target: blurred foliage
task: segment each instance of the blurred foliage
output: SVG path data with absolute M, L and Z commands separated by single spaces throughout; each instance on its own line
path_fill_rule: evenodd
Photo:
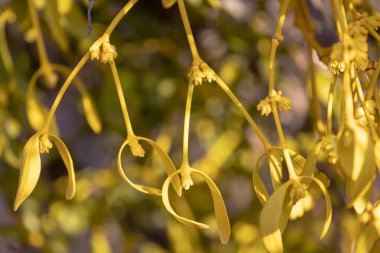
M 118 172 L 118 151 L 127 136 L 114 83 L 115 73 L 106 65 L 93 60 L 86 63 L 63 98 L 48 129 L 66 143 L 75 166 L 76 180 L 76 195 L 70 202 L 64 199 L 68 176 L 62 159 L 71 160 L 56 149 L 51 149 L 49 155 L 41 154 L 42 171 L 37 186 L 16 212 L 11 211 L 19 179 L 23 148 L 35 129 L 39 133 L 61 86 L 79 61 L 102 34 L 127 1 L 96 0 L 92 13 L 92 35 L 88 34 L 87 11 L 90 2 L 83 0 L 0 0 L 0 252 L 91 252 L 95 253 L 124 252 L 154 253 L 169 252 L 185 253 L 190 252 L 267 252 L 259 223 L 271 223 L 275 216 L 287 212 L 291 220 L 282 236 L 285 252 L 379 252 L 380 246 L 378 239 L 380 214 L 378 178 L 371 180 L 376 173 L 374 154 L 359 154 L 360 159 L 369 161 L 371 185 L 354 209 L 346 207 L 356 196 L 346 196 L 346 183 L 357 178 L 352 167 L 357 151 L 346 148 L 373 144 L 375 150 L 379 145 L 372 143 L 362 105 L 355 96 L 357 128 L 345 129 L 350 133 L 333 136 L 321 134 L 328 113 L 331 79 L 343 79 L 342 63 L 346 46 L 336 29 L 333 8 L 321 0 L 291 1 L 282 34 L 284 38 L 277 51 L 276 93 L 268 93 L 270 53 L 281 7 L 288 0 L 185 0 L 189 17 L 200 55 L 237 96 L 271 143 L 278 143 L 276 119 L 260 117 L 274 112 L 273 103 L 281 110 L 280 117 L 292 163 L 305 177 L 299 185 L 287 180 L 290 175 L 286 169 L 279 179 L 272 176 L 286 165 L 286 155 L 274 147 L 269 152 L 238 111 L 216 84 L 205 83 L 195 89 L 190 127 L 189 158 L 192 166 L 214 180 L 223 197 L 231 226 L 231 237 L 227 245 L 220 244 L 211 191 L 216 191 L 194 173 L 194 186 L 177 198 L 174 190 L 169 190 L 170 203 L 182 216 L 210 225 L 210 229 L 198 230 L 184 226 L 166 211 L 160 197 L 142 194 L 123 181 Z M 160 163 L 165 160 L 160 150 L 169 154 L 176 168 L 181 168 L 183 123 L 189 71 L 192 65 L 192 58 L 176 1 L 140 0 L 122 19 L 112 34 L 112 45 L 116 47 L 118 56 L 115 61 L 135 134 L 157 141 L 160 149 L 150 142 L 139 142 L 147 155 L 141 159 L 125 151 L 120 159 L 125 172 L 132 181 L 161 189 L 169 169 Z M 349 3 L 372 17 L 379 17 L 380 7 L 378 1 L 339 1 L 346 10 L 347 18 L 355 29 L 351 30 L 353 56 L 350 62 L 364 72 L 359 81 L 364 84 L 379 67 L 379 47 L 378 18 L 366 23 L 364 18 L 355 18 Z M 333 131 L 341 130 L 344 85 L 339 80 L 333 93 Z M 328 186 L 333 211 L 332 224 L 324 239 L 319 241 L 319 235 L 324 223 L 325 204 L 319 189 Z M 307 4 L 315 27 L 300 22 L 297 4 Z M 253 193 L 264 191 L 252 179 L 253 170 L 261 175 L 267 198 Z M 295 202 L 293 208 L 263 208 L 260 202 L 278 205 L 283 201 Z M 312 184 L 303 170 L 311 167 L 313 177 L 323 184 Z M 375 109 L 373 123 L 379 133 L 379 111 Z M 31 2 L 36 9 L 37 27 L 30 9 Z M 190 80 L 203 82 L 206 76 L 190 76 Z M 259 218 L 262 211 L 270 214 L 265 218 Z M 336 170 L 338 158 L 343 167 Z M 373 84 L 377 93 L 377 75 Z M 314 38 L 304 38 L 311 31 Z M 278 203 L 278 197 L 268 197 L 283 194 Z

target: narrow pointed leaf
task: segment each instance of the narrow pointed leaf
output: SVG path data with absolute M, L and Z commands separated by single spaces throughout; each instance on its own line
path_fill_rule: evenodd
M 48 112 L 46 108 L 40 103 L 38 101 L 35 96 L 31 95 L 26 97 L 26 112 L 28 120 L 33 130 L 37 131 L 41 130 L 45 122 Z M 50 130 L 54 133 L 58 135 L 59 131 L 55 118 L 54 118 L 52 122 Z
M 363 170 L 367 170 L 365 163 L 366 164 L 370 158 L 368 156 L 369 154 L 374 162 L 373 147 L 373 143 L 369 135 L 368 130 L 354 124 L 351 128 L 344 130 L 338 139 L 338 153 L 345 175 L 356 182 L 361 175 Z
M 259 158 L 256 163 L 253 170 L 253 186 L 256 193 L 256 195 L 263 206 L 265 204 L 269 197 L 268 191 L 267 190 L 259 174 L 258 170 L 261 159 L 264 157 L 265 153 L 263 153 Z
M 167 9 L 172 7 L 176 2 L 176 0 L 161 0 L 163 7 Z
M 360 233 L 357 239 L 356 243 L 356 247 L 354 253 L 367 253 L 371 252 L 371 250 L 375 242 L 378 238 L 378 234 L 376 228 L 373 226 L 375 225 L 369 224 L 371 225 L 367 225 Z
M 268 160 L 273 188 L 275 190 L 281 185 L 282 175 L 282 163 L 283 159 L 281 150 L 276 149 L 272 149 L 269 154 L 268 156 Z
M 55 144 L 62 159 L 65 165 L 68 172 L 68 184 L 66 192 L 66 199 L 71 199 L 74 197 L 76 189 L 75 173 L 72 159 L 68 149 L 64 143 L 58 136 L 52 134 L 48 135 L 50 136 Z
M 133 183 L 126 175 L 122 166 L 121 159 L 122 152 L 125 146 L 129 144 L 129 140 L 126 140 L 122 145 L 119 150 L 117 158 L 117 164 L 119 172 L 122 178 L 135 189 L 141 192 L 158 196 L 161 196 L 161 190 L 157 188 Z M 137 137 L 138 140 L 144 141 L 150 145 L 153 149 L 159 156 L 165 168 L 166 172 L 168 176 L 173 174 L 176 170 L 176 169 L 173 163 L 166 153 L 165 153 L 157 143 L 149 139 L 142 137 Z M 182 189 L 178 174 L 173 179 L 171 183 L 178 196 L 180 196 Z
M 312 150 L 305 161 L 304 167 L 302 171 L 302 176 L 312 176 L 315 172 L 319 171 L 316 169 L 316 165 L 320 150 L 321 146 L 321 142 L 317 142 L 314 146 Z M 311 180 L 306 180 L 305 183 L 307 186 L 307 187 L 311 184 Z
M 280 187 L 273 193 L 265 204 L 260 216 L 260 228 L 263 238 L 264 243 L 267 249 L 272 253 L 279 253 L 283 252 L 282 236 L 282 229 L 285 229 L 286 222 L 285 222 L 289 216 L 288 210 L 289 208 L 289 204 L 291 201 L 289 193 L 292 185 L 292 181 L 288 181 Z M 282 214 L 287 213 L 287 218 Z
M 18 188 L 14 204 L 14 210 L 17 210 L 20 205 L 31 193 L 35 187 L 38 181 L 40 175 L 41 169 L 41 162 L 39 148 L 39 138 L 42 133 L 37 133 L 31 137 L 26 144 L 23 151 L 19 180 Z
M 149 139 L 142 137 L 138 137 L 139 140 L 142 140 L 150 144 L 157 153 L 161 159 L 162 162 L 166 170 L 166 172 L 168 176 L 172 174 L 176 171 L 176 167 L 174 165 L 172 161 L 166 153 L 162 149 L 157 143 Z M 181 196 L 182 187 L 181 186 L 180 180 L 178 174 L 176 177 L 175 175 L 171 183 L 178 196 Z
M 97 134 L 101 132 L 102 130 L 102 124 L 97 110 L 96 107 L 91 98 L 86 92 L 82 97 L 82 103 L 84 111 L 85 116 L 87 121 L 93 132 Z
M 196 170 L 190 170 L 194 173 L 197 173 L 203 176 L 204 179 L 209 187 L 210 190 L 212 195 L 214 207 L 218 229 L 220 240 L 222 244 L 226 244 L 228 241 L 231 233 L 230 224 L 225 205 L 224 201 L 220 192 L 213 180 L 212 180 L 204 173 L 200 171 Z
M 175 176 L 179 176 L 177 175 L 183 171 L 179 170 L 175 172 L 166 179 L 163 185 L 162 192 L 162 197 L 163 203 L 168 212 L 174 216 L 177 220 L 187 226 L 198 229 L 208 229 L 209 227 L 208 225 L 188 219 L 178 215 L 171 206 L 169 199 L 169 186 L 171 182 Z
M 220 239 L 223 245 L 228 242 L 231 232 L 229 220 L 224 202 L 220 192 L 214 182 L 204 173 L 198 170 L 190 169 L 191 173 L 196 173 L 202 176 L 202 177 L 206 182 L 210 190 L 212 196 L 217 225 Z M 205 224 L 188 219 L 178 215 L 172 208 L 169 199 L 168 194 L 168 190 L 170 182 L 174 176 L 182 172 L 181 170 L 177 170 L 177 171 L 168 177 L 163 186 L 162 195 L 163 203 L 166 208 L 177 220 L 186 225 L 194 228 L 205 229 L 209 228 L 209 226 Z
M 322 192 L 324 196 L 325 200 L 326 208 L 326 217 L 324 223 L 323 228 L 321 232 L 320 239 L 323 239 L 327 232 L 331 224 L 332 216 L 332 209 L 330 196 L 325 186 L 321 181 L 314 177 L 308 176 L 303 176 L 299 178 L 304 182 L 306 181 L 307 182 L 310 180 L 314 181 L 318 186 Z
M 124 180 L 131 186 L 138 191 L 142 192 L 142 193 L 154 195 L 159 196 L 161 196 L 161 190 L 156 188 L 139 184 L 136 184 L 129 179 L 124 172 L 124 170 L 122 166 L 121 159 L 122 152 L 126 146 L 127 145 L 129 144 L 129 140 L 126 140 L 121 146 L 118 153 L 117 160 L 117 165 L 119 173 L 121 176 L 123 180 Z

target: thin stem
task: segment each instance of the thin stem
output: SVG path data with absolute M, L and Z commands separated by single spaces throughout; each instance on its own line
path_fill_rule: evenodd
M 246 110 L 240 101 L 233 93 L 229 88 L 219 76 L 215 74 L 217 84 L 221 87 L 234 104 L 242 114 L 252 128 L 259 138 L 263 144 L 266 150 L 271 148 L 271 145 L 267 138 L 264 134 L 259 128 L 255 122 Z
M 33 26 L 36 30 L 36 42 L 38 51 L 38 55 L 41 63 L 41 65 L 49 65 L 49 61 L 47 53 L 45 49 L 45 45 L 43 39 L 42 32 L 40 24 L 38 17 L 37 11 L 34 5 L 33 0 L 28 0 L 29 11 L 31 18 Z
M 110 25 L 107 28 L 104 34 L 111 35 L 116 26 L 118 25 L 121 20 L 129 11 L 137 2 L 139 0 L 130 0 L 119 12 L 112 21 Z
M 374 90 L 376 86 L 376 84 L 380 71 L 380 59 L 379 59 L 376 64 L 375 70 L 372 76 L 371 75 L 371 79 L 368 90 L 367 91 L 366 97 L 370 97 L 369 98 L 373 96 Z
M 185 5 L 183 0 L 178 0 L 178 4 L 182 20 L 186 33 L 188 41 L 191 51 L 193 59 L 193 61 L 198 62 L 202 61 L 199 55 L 195 41 L 190 24 L 187 13 Z
M 367 122 L 367 124 L 370 130 L 372 137 L 375 142 L 379 140 L 379 138 L 376 132 L 375 126 L 372 124 L 373 122 L 370 117 L 370 114 L 367 107 L 365 99 L 364 94 L 357 76 L 356 76 L 355 80 L 356 88 L 361 104 L 363 108 L 364 112 Z
M 280 8 L 279 18 L 277 24 L 274 34 L 272 38 L 272 43 L 270 51 L 269 70 L 269 79 L 268 94 L 273 90 L 275 89 L 275 79 L 276 57 L 276 52 L 280 42 L 283 38 L 282 31 L 284 25 L 286 14 L 290 0 L 283 0 L 283 1 Z
M 119 100 L 123 115 L 127 131 L 128 131 L 128 136 L 134 136 L 134 134 L 128 111 L 126 102 L 124 96 L 118 72 L 116 65 L 114 61 L 113 60 L 110 64 L 112 73 L 117 91 Z
M 347 28 L 347 22 L 345 18 L 345 14 L 344 7 L 343 3 L 339 0 L 331 0 L 333 1 L 333 5 L 334 15 L 336 19 L 336 22 L 339 35 L 341 42 L 343 38 L 343 34 L 347 34 L 348 29 Z
M 63 96 L 75 77 L 85 64 L 90 58 L 90 54 L 91 53 L 87 52 L 80 61 L 77 65 L 72 71 L 62 86 L 54 101 L 52 106 L 48 114 L 46 121 L 44 125 L 43 130 L 48 131 L 50 128 L 51 123 L 54 115 L 63 97 Z
M 189 155 L 188 151 L 189 141 L 189 129 L 190 121 L 191 109 L 194 86 L 193 84 L 189 83 L 187 96 L 186 103 L 185 113 L 184 122 L 183 141 L 183 155 L 182 166 L 185 166 L 189 164 Z
M 321 135 L 325 134 L 326 128 L 322 120 L 321 121 L 320 113 L 318 97 L 317 89 L 316 85 L 315 68 L 312 57 L 312 49 L 309 45 L 308 49 L 309 67 L 309 76 L 311 84 L 311 114 L 314 122 L 314 126 L 317 131 Z
M 336 75 L 333 75 L 331 82 L 328 96 L 327 109 L 327 133 L 328 135 L 332 135 L 333 133 L 333 107 L 334 93 L 337 77 Z

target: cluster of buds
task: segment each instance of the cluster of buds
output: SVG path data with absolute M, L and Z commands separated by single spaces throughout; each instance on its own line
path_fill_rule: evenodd
M 289 98 L 285 97 L 282 96 L 282 91 L 279 91 L 271 90 L 270 95 L 264 99 L 260 101 L 256 108 L 260 111 L 261 111 L 261 114 L 267 116 L 273 111 L 271 103 L 275 102 L 277 106 L 280 111 L 287 111 L 291 109 L 291 101 Z
M 215 81 L 215 74 L 214 72 L 205 62 L 201 61 L 200 63 L 196 62 L 193 62 L 189 75 L 190 83 L 192 83 L 194 85 L 200 85 L 206 80 L 210 83 L 213 81 Z
M 115 58 L 116 59 L 117 55 L 116 48 L 109 41 L 109 36 L 107 35 L 103 35 L 95 41 L 89 50 L 91 55 L 91 60 L 99 60 L 103 63 L 107 64 L 113 62 Z

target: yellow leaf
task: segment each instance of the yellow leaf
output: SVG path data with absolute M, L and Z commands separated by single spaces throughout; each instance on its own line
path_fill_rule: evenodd
M 46 108 L 41 104 L 38 101 L 34 95 L 29 94 L 26 98 L 26 112 L 28 120 L 33 130 L 38 131 L 42 129 L 46 119 L 48 112 Z M 51 125 L 51 129 L 50 129 L 53 133 L 58 134 L 59 131 L 58 128 L 55 118 L 54 118 Z
M 68 184 L 66 192 L 66 199 L 71 199 L 74 197 L 76 189 L 75 174 L 73 163 L 71 156 L 66 146 L 63 142 L 58 136 L 51 134 L 49 134 L 55 144 L 64 163 L 67 169 L 68 173 Z
M 318 179 L 314 177 L 308 176 L 302 176 L 300 177 L 301 181 L 307 182 L 310 180 L 314 181 L 318 186 L 321 190 L 323 194 L 325 199 L 326 209 L 326 217 L 324 223 L 323 228 L 321 232 L 320 239 L 323 239 L 327 232 L 330 226 L 332 218 L 332 209 L 330 196 L 324 184 Z
M 163 7 L 167 9 L 173 6 L 176 2 L 176 0 L 161 0 Z
M 282 162 L 283 160 L 282 155 L 282 151 L 278 149 L 272 149 L 269 153 L 268 157 L 268 161 L 269 165 L 271 178 L 273 187 L 274 191 L 275 190 L 281 185 L 282 175 Z
M 125 173 L 121 162 L 121 158 L 122 152 L 126 145 L 128 145 L 130 141 L 128 138 L 121 146 L 119 150 L 117 158 L 117 162 L 118 170 L 122 178 L 130 185 L 137 190 L 144 193 L 159 196 L 161 196 L 161 190 L 157 188 L 134 183 L 127 177 Z M 167 155 L 160 147 L 157 143 L 149 139 L 141 137 L 136 137 L 137 139 L 145 142 L 152 146 L 153 150 L 157 152 L 166 170 L 167 175 L 172 175 L 176 170 L 175 166 L 171 160 Z M 172 181 L 172 185 L 174 189 L 179 196 L 181 195 L 181 183 L 177 174 Z
M 268 199 L 269 197 L 268 191 L 267 190 L 259 174 L 258 170 L 261 159 L 266 155 L 266 153 L 262 153 L 264 154 L 261 154 L 256 163 L 253 170 L 253 186 L 257 196 L 262 205 L 264 205 Z
M 344 130 L 339 136 L 337 145 L 339 158 L 343 167 L 343 171 L 347 177 L 351 178 L 353 181 L 357 181 L 363 170 L 367 170 L 367 167 L 365 165 L 366 161 L 370 159 L 369 154 L 374 162 L 373 151 L 373 143 L 369 135 L 368 130 L 362 127 L 353 124 L 350 128 Z
M 219 190 L 213 181 L 204 173 L 198 170 L 187 168 L 191 173 L 195 173 L 201 175 L 206 182 L 210 190 L 212 196 L 217 225 L 219 234 L 220 240 L 222 244 L 226 244 L 228 242 L 231 232 L 229 220 L 226 209 L 223 199 Z M 178 215 L 171 206 L 169 199 L 168 191 L 169 185 L 173 178 L 175 176 L 184 171 L 182 170 L 178 170 L 167 178 L 163 186 L 162 193 L 162 199 L 165 207 L 177 220 L 186 225 L 190 227 L 202 229 L 208 229 L 209 227 L 208 225 L 188 219 Z
M 356 247 L 354 252 L 357 253 L 367 253 L 371 252 L 372 246 L 373 248 L 374 243 L 378 238 L 378 236 L 376 228 L 372 225 L 367 225 L 360 233 L 356 241 Z
M 20 205 L 31 193 L 35 187 L 38 181 L 40 175 L 41 169 L 41 162 L 39 148 L 39 138 L 41 135 L 41 133 L 37 133 L 31 137 L 25 145 L 23 150 L 21 166 L 19 180 L 18 188 L 14 204 L 14 210 L 17 210 Z
M 34 96 L 27 96 L 26 99 L 26 112 L 28 119 L 29 122 L 31 126 L 35 131 L 40 131 L 43 126 L 45 122 L 45 117 L 47 113 L 46 109 L 40 104 Z
M 291 208 L 291 201 L 289 192 L 293 183 L 289 181 L 279 187 L 269 198 L 265 204 L 260 216 L 260 229 L 263 236 L 263 240 L 266 247 L 271 253 L 279 253 L 283 252 L 283 247 L 281 235 L 286 226 L 287 220 L 288 220 Z
M 91 98 L 88 93 L 84 93 L 82 97 L 82 104 L 84 109 L 84 113 L 87 121 L 93 132 L 97 134 L 101 132 L 102 130 L 102 124 L 99 115 L 93 102 Z

